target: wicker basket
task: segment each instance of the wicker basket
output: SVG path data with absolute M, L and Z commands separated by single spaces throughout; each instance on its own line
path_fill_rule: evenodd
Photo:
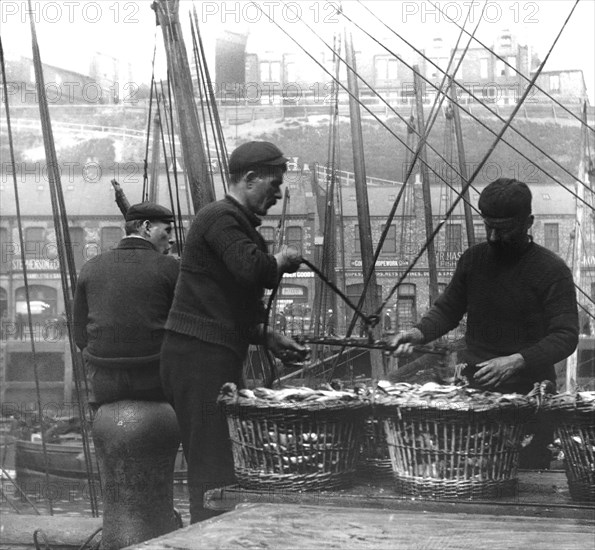
M 369 405 L 363 401 L 290 402 L 272 402 L 257 400 L 249 404 L 237 402 L 220 402 L 226 414 L 232 446 L 236 479 L 243 488 L 261 490 L 290 490 L 294 491 L 336 488 L 351 482 L 355 474 L 360 448 L 364 420 L 369 414 Z
M 394 405 L 389 400 L 382 404 L 375 404 L 384 416 L 384 423 L 397 492 L 408 495 L 445 499 L 483 499 L 515 494 L 518 486 L 517 469 L 525 422 L 534 414 L 534 408 L 528 401 L 523 407 L 496 405 L 479 409 L 455 408 L 451 404 L 444 408 L 420 403 L 416 405 Z
M 549 399 L 542 406 L 542 414 L 546 415 L 547 419 L 555 425 L 557 434 L 560 440 L 565 459 L 564 463 L 571 498 L 580 501 L 595 501 L 595 392 L 580 392 L 576 394 L 560 394 Z
M 361 452 L 358 464 L 358 474 L 364 478 L 375 480 L 391 480 L 393 477 L 393 470 L 388 447 L 383 421 L 376 416 L 372 415 L 367 418 L 364 425 L 364 435 L 362 439 L 362 443 Z

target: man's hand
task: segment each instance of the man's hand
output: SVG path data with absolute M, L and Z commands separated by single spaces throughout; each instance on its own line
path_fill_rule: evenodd
M 425 340 L 423 333 L 418 328 L 414 328 L 409 330 L 400 332 L 389 340 L 389 345 L 395 349 L 393 353 L 395 356 L 408 355 L 412 354 L 414 346 L 417 345 L 423 344 Z
M 482 386 L 488 387 L 497 388 L 514 375 L 521 371 L 525 365 L 525 361 L 521 354 L 517 353 L 512 355 L 494 358 L 477 364 L 480 368 L 474 375 L 474 380 Z
M 310 354 L 310 349 L 297 343 L 292 339 L 278 332 L 271 331 L 267 333 L 267 341 L 268 349 L 278 358 L 287 363 L 304 361 L 308 359 Z
M 283 246 L 279 252 L 274 256 L 277 262 L 279 273 L 293 273 L 297 271 L 302 261 L 302 257 L 299 250 L 295 247 L 290 245 L 288 246 Z

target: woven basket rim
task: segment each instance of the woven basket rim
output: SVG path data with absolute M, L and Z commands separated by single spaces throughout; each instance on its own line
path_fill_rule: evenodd
M 368 401 L 355 399 L 351 401 L 334 400 L 314 401 L 274 401 L 262 399 L 231 398 L 229 399 L 220 399 L 219 402 L 226 412 L 236 409 L 258 412 L 262 412 L 273 409 L 274 410 L 291 412 L 310 411 L 329 411 L 352 410 L 362 410 L 371 406 Z
M 438 399 L 431 401 L 421 401 L 406 400 L 398 398 L 385 397 L 380 400 L 376 400 L 374 406 L 381 410 L 408 411 L 438 411 L 452 413 L 480 413 L 498 411 L 525 411 L 536 410 L 536 404 L 528 399 L 524 402 L 520 400 L 516 402 L 505 401 L 497 402 L 492 404 L 467 402 L 445 401 Z

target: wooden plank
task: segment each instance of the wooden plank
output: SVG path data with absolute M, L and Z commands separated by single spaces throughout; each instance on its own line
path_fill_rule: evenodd
M 565 519 L 554 522 L 548 519 L 474 514 L 425 514 L 356 508 L 325 507 L 285 504 L 253 504 L 242 506 L 235 510 L 208 521 L 197 524 L 131 548 L 150 550 L 178 549 L 182 550 L 252 548 L 391 549 L 410 549 L 448 548 L 473 549 L 485 547 L 491 550 L 526 548 L 542 550 L 577 550 L 592 547 L 595 523 L 582 520 Z
M 0 523 L 0 548 L 4 549 L 8 547 L 34 547 L 33 533 L 40 528 L 46 535 L 51 548 L 66 547 L 78 548 L 98 529 L 102 527 L 102 518 L 93 518 L 61 516 L 1 514 Z M 39 541 L 41 547 L 46 548 L 42 537 Z
M 479 513 L 497 515 L 516 515 L 558 518 L 569 518 L 595 520 L 595 504 L 573 502 L 570 497 L 564 472 L 520 471 L 519 476 L 519 490 L 517 495 L 482 501 L 413 498 L 397 494 L 390 481 L 360 482 L 348 488 L 330 491 L 291 492 L 286 490 L 276 491 L 263 491 L 245 490 L 236 485 L 209 491 L 205 498 L 208 508 L 225 512 L 234 509 L 238 504 L 253 503 L 268 503 L 336 506 L 432 512 L 461 513 Z

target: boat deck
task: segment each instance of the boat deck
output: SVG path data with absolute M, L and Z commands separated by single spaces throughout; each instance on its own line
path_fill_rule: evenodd
M 185 549 L 200 550 L 261 548 L 280 549 L 353 549 L 420 550 L 452 548 L 463 549 L 489 548 L 493 550 L 527 548 L 545 550 L 581 550 L 592 547 L 595 522 L 582 519 L 559 519 L 554 522 L 548 518 L 502 515 L 433 512 L 423 513 L 401 510 L 381 510 L 366 508 L 352 508 L 322 505 L 318 506 L 301 504 L 262 504 L 242 504 L 235 510 L 210 520 L 182 529 L 132 548 L 147 550 Z
M 227 511 L 234 509 L 238 504 L 284 504 L 356 507 L 429 513 L 454 513 L 502 515 L 513 515 L 575 519 L 595 520 L 595 503 L 579 503 L 570 498 L 566 477 L 564 471 L 548 471 L 520 470 L 519 475 L 519 487 L 517 495 L 486 500 L 460 500 L 438 499 L 434 500 L 408 497 L 396 494 L 390 481 L 360 481 L 349 487 L 341 490 L 304 492 L 247 490 L 237 486 L 230 486 L 209 491 L 205 498 L 207 507 L 214 510 Z

